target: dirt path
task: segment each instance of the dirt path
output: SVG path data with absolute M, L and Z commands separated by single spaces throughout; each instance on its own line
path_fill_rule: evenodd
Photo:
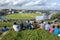
M 0 40 L 1 40 L 3 36 L 5 36 L 7 32 L 6 32 L 2 33 L 2 35 L 0 36 Z
M 2 35 L 0 36 L 0 40 L 1 40 L 3 36 L 5 36 L 7 32 L 6 32 L 2 33 Z

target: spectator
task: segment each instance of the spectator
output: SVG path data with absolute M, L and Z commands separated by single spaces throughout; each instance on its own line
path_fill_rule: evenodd
M 40 25 L 40 28 L 43 29 L 44 27 L 44 25 L 43 20 Z
M 33 22 L 31 25 L 32 30 L 33 29 L 35 28 L 35 24 Z
M 51 26 L 49 32 L 52 33 L 53 33 L 54 29 L 55 26 L 53 26 L 55 25 Z
M 2 32 L 6 32 L 8 29 L 5 25 L 3 29 L 2 27 Z
M 57 35 L 59 34 L 59 26 L 55 26 L 54 30 L 54 34 Z
M 37 25 L 36 21 L 34 21 L 31 26 L 33 30 L 34 29 L 38 26 Z
M 31 24 L 29 20 L 28 21 L 27 26 L 30 31 L 31 28 Z
M 15 23 L 17 22 L 14 22 L 13 29 L 18 32 L 20 31 L 20 26 Z
M 20 23 L 21 29 L 25 29 L 24 24 L 21 20 L 21 25 Z
M 46 25 L 45 23 L 45 30 L 48 30 L 49 31 L 51 24 L 50 26 L 50 22 L 49 21 Z

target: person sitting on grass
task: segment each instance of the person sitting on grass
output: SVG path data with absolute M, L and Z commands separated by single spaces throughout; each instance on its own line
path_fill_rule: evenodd
M 34 29 L 35 23 L 34 25 L 34 21 L 31 25 L 31 28 Z
M 45 30 L 49 31 L 51 24 L 50 26 L 50 22 L 49 21 L 46 25 L 45 23 Z
M 33 29 L 37 28 L 37 24 L 35 20 L 31 25 L 32 30 Z
M 28 21 L 27 26 L 30 31 L 31 28 L 31 24 L 29 20 Z
M 49 30 L 50 33 L 53 33 L 55 25 L 52 25 Z
M 54 33 L 56 35 L 60 34 L 59 33 L 59 26 L 55 26 L 53 34 Z
M 20 25 L 22 30 L 23 28 L 24 30 L 24 25 L 22 21 Z
M 25 30 L 25 25 L 24 20 L 21 20 L 20 25 L 22 30 Z
M 17 32 L 21 31 L 20 30 L 20 26 L 16 24 L 18 23 L 14 22 L 13 29 Z
M 43 21 L 41 21 L 40 28 L 43 29 L 44 29 L 44 25 Z
M 8 30 L 7 26 L 4 26 L 4 28 L 2 28 L 2 32 L 6 32 Z

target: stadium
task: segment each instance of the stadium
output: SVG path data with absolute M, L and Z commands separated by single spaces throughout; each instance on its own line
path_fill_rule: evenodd
M 58 0 L 0 0 L 0 40 L 60 40 L 60 1 Z

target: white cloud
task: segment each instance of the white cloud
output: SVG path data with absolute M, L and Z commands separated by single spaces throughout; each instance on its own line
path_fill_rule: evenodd
M 6 8 L 10 6 L 10 7 L 15 8 L 19 8 L 20 10 L 20 8 L 24 9 L 22 8 L 27 9 L 54 9 L 55 7 L 55 10 L 57 6 L 59 10 L 60 8 L 60 0 L 0 0 L 0 6 L 1 8 L 3 4 L 3 8 L 4 6 Z M 7 4 L 7 7 L 5 5 Z
M 50 5 L 54 6 L 58 4 L 57 3 L 53 3 Z

